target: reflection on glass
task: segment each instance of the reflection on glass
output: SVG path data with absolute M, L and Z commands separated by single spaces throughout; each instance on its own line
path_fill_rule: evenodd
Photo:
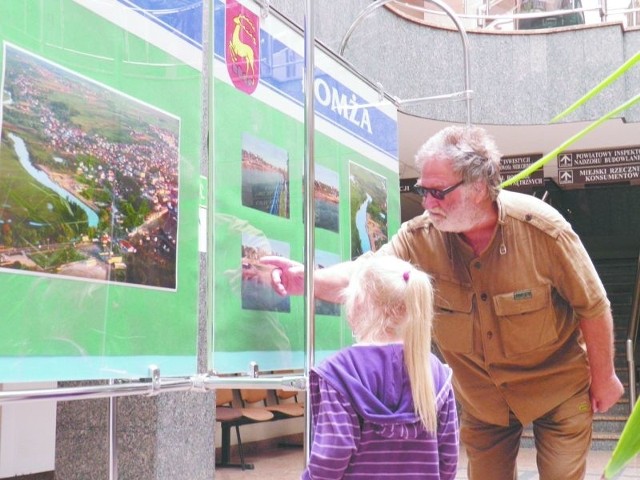
M 278 255 L 289 256 L 289 246 L 285 243 L 269 239 L 259 230 L 246 221 L 230 215 L 216 214 L 216 228 L 219 251 L 234 252 L 241 251 L 241 257 L 234 255 L 226 255 L 215 261 L 224 267 L 223 275 L 216 282 L 216 313 L 214 319 L 214 349 L 217 353 L 226 352 L 260 351 L 268 352 L 291 351 L 291 342 L 279 315 L 290 312 L 290 298 L 277 295 L 271 287 L 271 269 L 259 264 L 259 258 L 264 255 Z

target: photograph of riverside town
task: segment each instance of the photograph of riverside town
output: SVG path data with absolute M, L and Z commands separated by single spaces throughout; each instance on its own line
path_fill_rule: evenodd
M 0 161 L 0 268 L 28 274 L 51 275 L 169 289 L 176 289 L 179 144 L 179 119 L 52 63 L 15 46 L 5 44 L 2 95 Z

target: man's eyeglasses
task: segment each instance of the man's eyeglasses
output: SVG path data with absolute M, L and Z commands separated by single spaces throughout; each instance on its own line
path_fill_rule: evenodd
M 426 198 L 429 193 L 434 199 L 440 200 L 444 200 L 445 196 L 453 191 L 465 182 L 462 180 L 456 184 L 441 190 L 433 188 L 428 188 L 418 185 L 414 185 L 412 188 L 413 191 L 422 197 Z

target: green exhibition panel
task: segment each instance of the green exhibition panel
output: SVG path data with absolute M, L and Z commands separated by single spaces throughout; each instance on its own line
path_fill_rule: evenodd
M 148 377 L 151 364 L 158 367 L 163 377 L 190 376 L 198 373 L 197 352 L 210 352 L 209 367 L 219 374 L 244 373 L 253 361 L 261 371 L 285 371 L 305 367 L 305 317 L 303 297 L 277 297 L 269 286 L 270 269 L 259 262 L 263 255 L 279 255 L 299 261 L 305 260 L 305 154 L 304 36 L 301 30 L 278 14 L 252 1 L 188 0 L 13 0 L 0 2 L 2 108 L 0 112 L 0 304 L 4 306 L 0 329 L 0 383 Z M 378 248 L 400 224 L 396 109 L 384 95 L 324 48 L 314 48 L 313 192 L 315 219 L 315 264 L 320 269 Z M 315 302 L 315 351 L 319 359 L 353 341 L 340 305 Z M 201 139 L 206 126 L 210 134 L 205 148 Z M 210 38 L 210 51 L 205 52 L 203 38 Z M 203 319 L 211 328 L 201 336 Z
M 198 238 L 199 187 L 202 111 L 202 3 L 193 1 L 39 0 L 0 1 L 1 77 L 2 93 L 0 163 L 0 304 L 4 307 L 0 324 L 0 382 L 18 382 L 147 377 L 151 363 L 160 367 L 163 376 L 191 375 L 196 372 L 199 265 Z M 184 8 L 162 10 L 160 3 Z
M 303 297 L 280 297 L 270 289 L 270 268 L 259 262 L 263 255 L 276 255 L 303 262 L 305 258 L 305 190 L 304 33 L 285 20 L 251 1 L 217 0 L 213 2 L 213 18 L 211 154 L 213 161 L 213 256 L 213 335 L 212 368 L 219 374 L 246 372 L 253 361 L 261 371 L 283 371 L 305 367 L 305 314 Z M 357 257 L 364 252 L 378 249 L 399 226 L 400 210 L 398 170 L 396 109 L 382 94 L 322 48 L 314 48 L 314 163 L 315 265 L 320 268 Z M 341 305 L 315 301 L 315 349 L 317 359 L 353 342 Z

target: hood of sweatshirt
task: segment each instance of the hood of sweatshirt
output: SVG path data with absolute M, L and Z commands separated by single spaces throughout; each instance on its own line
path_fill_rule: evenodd
M 313 369 L 311 374 L 320 376 L 351 403 L 358 415 L 366 421 L 372 423 L 375 429 L 380 435 L 391 438 L 401 437 L 406 438 L 415 437 L 422 431 L 421 424 L 415 413 L 409 379 L 404 363 L 403 344 L 389 344 L 387 345 L 356 345 L 342 350 L 330 357 Z M 451 388 L 451 369 L 443 364 L 432 354 L 430 359 L 436 394 L 436 403 L 439 411 Z

